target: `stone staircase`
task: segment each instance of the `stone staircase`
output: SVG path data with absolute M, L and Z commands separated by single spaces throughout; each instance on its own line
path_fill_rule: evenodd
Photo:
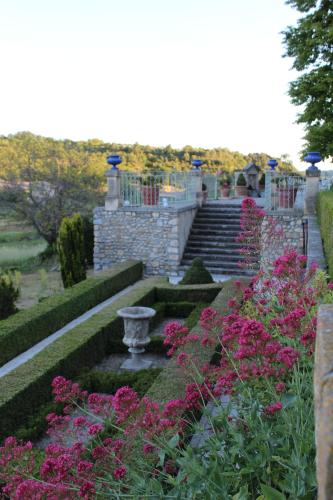
M 238 263 L 245 258 L 240 252 L 242 244 L 236 242 L 236 238 L 240 231 L 240 226 L 241 208 L 239 204 L 208 203 L 199 209 L 193 222 L 191 230 L 182 259 L 180 270 L 186 270 L 191 264 L 194 258 L 201 257 L 207 269 L 214 274 L 244 276 L 252 276 L 256 271 L 242 268 Z M 255 257 L 253 261 L 259 261 Z

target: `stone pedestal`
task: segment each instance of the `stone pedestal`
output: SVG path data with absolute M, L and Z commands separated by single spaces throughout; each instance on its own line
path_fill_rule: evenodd
M 189 191 L 190 193 L 191 199 L 196 199 L 197 204 L 201 207 L 203 202 L 202 185 L 202 175 L 200 170 L 198 169 L 193 169 L 191 173 L 190 180 L 190 187 Z
M 111 168 L 106 172 L 108 187 L 108 192 L 105 201 L 105 210 L 109 211 L 113 211 L 117 210 L 122 205 L 121 201 L 120 182 L 120 174 L 119 170 L 115 168 Z
M 306 172 L 306 181 L 304 203 L 304 211 L 305 215 L 314 215 L 316 212 L 316 201 L 319 190 L 320 171 L 318 168 L 314 171 L 309 168 Z

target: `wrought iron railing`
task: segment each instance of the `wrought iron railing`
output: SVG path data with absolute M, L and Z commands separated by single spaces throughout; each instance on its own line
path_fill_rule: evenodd
M 322 190 L 330 190 L 333 186 L 333 171 L 321 171 L 320 178 L 319 189 Z
M 305 187 L 305 178 L 298 176 L 294 176 L 288 175 L 267 173 L 265 181 L 265 206 L 267 210 L 292 210 L 303 207 Z
M 166 207 L 196 200 L 198 177 L 190 172 L 173 172 L 171 173 L 163 172 L 151 174 L 147 173 L 136 174 L 136 173 L 121 172 L 121 196 L 123 206 L 155 206 L 157 205 Z

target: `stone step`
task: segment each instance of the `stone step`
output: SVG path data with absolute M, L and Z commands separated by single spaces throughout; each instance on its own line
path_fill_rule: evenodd
M 212 251 L 222 251 L 226 253 L 234 253 L 238 251 L 244 246 L 240 243 L 227 242 L 213 241 L 204 239 L 200 240 L 192 240 L 192 239 L 187 242 L 186 251 L 191 249 L 195 250 L 203 248 L 209 249 Z
M 230 236 L 234 236 L 236 237 L 241 232 L 235 228 L 221 228 L 217 225 L 213 225 L 203 224 L 194 223 L 192 226 L 191 231 L 194 234 L 200 232 L 200 234 L 212 234 Z
M 232 235 L 225 235 L 224 232 L 215 231 L 207 230 L 209 231 L 197 230 L 192 230 L 192 231 L 189 238 L 190 241 L 196 240 L 197 241 L 203 241 L 203 242 L 207 241 L 219 243 L 232 243 L 239 244 L 236 240 L 236 236 Z
M 188 244 L 184 253 L 184 258 L 185 256 L 196 255 L 205 256 L 212 255 L 218 257 L 223 257 L 227 259 L 235 260 L 236 259 L 240 259 L 244 258 L 244 254 L 240 252 L 241 248 L 226 248 L 210 247 L 206 245 L 198 247 L 193 246 Z
M 256 273 L 256 271 L 247 269 L 244 269 L 240 268 L 236 270 L 234 269 L 229 269 L 225 267 L 221 266 L 222 267 L 212 267 L 208 265 L 209 266 L 205 266 L 207 270 L 213 274 L 224 275 L 228 275 L 237 277 L 248 276 L 254 276 Z M 184 271 L 184 272 L 191 266 L 187 265 L 181 265 L 179 268 L 180 271 Z
M 239 267 L 238 261 L 226 261 L 220 258 L 215 260 L 213 259 L 211 260 L 207 258 L 203 258 L 203 260 L 205 267 L 214 268 L 222 268 L 232 270 L 237 270 L 241 268 L 242 269 L 240 265 Z M 183 258 L 181 262 L 182 265 L 186 265 L 190 266 L 193 260 L 199 256 L 196 256 L 192 258 Z
M 214 213 L 216 212 L 208 214 L 204 213 L 197 213 L 195 219 L 214 220 L 216 219 L 225 221 L 226 223 L 230 221 L 230 222 L 234 221 L 239 224 L 240 224 L 241 218 L 236 215 L 216 213 Z
M 227 263 L 233 264 L 245 260 L 245 256 L 242 254 L 236 254 L 232 255 L 217 253 L 212 253 L 204 251 L 201 252 L 197 251 L 194 252 L 186 251 L 183 256 L 183 260 L 192 260 L 198 257 L 202 258 L 205 262 L 222 261 L 226 264 Z M 255 257 L 251 257 L 250 260 L 253 262 L 257 262 L 259 258 Z
M 196 218 L 193 224 L 198 225 L 205 227 L 217 226 L 217 227 L 225 229 L 233 229 L 238 231 L 238 233 L 241 229 L 240 224 L 236 222 L 228 222 L 222 219 L 221 220 L 215 219 L 208 219 L 210 220 L 204 219 L 200 219 Z

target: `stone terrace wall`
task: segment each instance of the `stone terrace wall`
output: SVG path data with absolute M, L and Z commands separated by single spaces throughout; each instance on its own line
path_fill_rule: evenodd
M 291 213 L 281 212 L 269 212 L 265 218 L 263 224 L 263 233 L 267 231 L 270 218 L 274 219 L 277 223 L 277 227 L 283 228 L 284 236 L 277 241 L 271 241 L 264 236 L 263 239 L 263 248 L 261 257 L 263 262 L 272 261 L 283 254 L 285 249 L 292 247 L 296 249 L 299 253 L 303 253 L 303 230 L 302 226 L 303 216 L 302 212 L 296 210 Z
M 176 208 L 144 207 L 140 208 L 124 207 L 114 211 L 106 211 L 104 207 L 99 207 L 94 210 L 94 237 L 95 241 L 94 252 L 94 264 L 95 270 L 105 269 L 117 263 L 130 259 L 142 260 L 146 267 L 146 273 L 150 275 L 163 275 L 175 273 L 180 263 L 185 246 L 198 205 L 194 204 Z

